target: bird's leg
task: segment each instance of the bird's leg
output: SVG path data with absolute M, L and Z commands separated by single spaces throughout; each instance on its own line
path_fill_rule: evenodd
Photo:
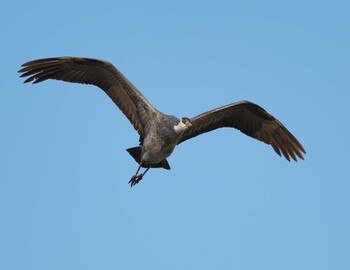
M 138 175 L 139 171 L 141 168 L 143 164 L 143 162 L 141 161 L 139 166 L 136 172 L 132 177 L 129 182 L 131 185 L 131 187 L 139 183 L 139 181 L 141 181 L 143 177 L 150 168 L 151 167 L 147 167 L 145 171 L 141 174 Z
M 137 175 L 142 165 L 142 162 L 141 162 L 136 172 L 132 177 L 129 182 L 131 185 L 131 187 L 136 184 L 140 181 L 139 178 L 139 176 Z
M 149 166 L 143 173 L 138 176 L 139 178 L 139 182 L 141 180 L 146 173 L 150 168 Z
M 139 183 L 139 181 L 141 181 L 143 177 L 150 168 L 149 166 L 142 174 L 137 175 L 138 172 L 141 166 L 140 166 L 137 171 L 135 175 L 133 176 L 129 182 L 131 185 L 131 187 Z

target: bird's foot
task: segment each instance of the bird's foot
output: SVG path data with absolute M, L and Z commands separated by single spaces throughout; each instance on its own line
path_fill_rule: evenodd
M 137 184 L 142 180 L 143 176 L 143 174 L 139 174 L 141 175 L 135 175 L 130 179 L 129 183 L 131 186 L 132 187 Z

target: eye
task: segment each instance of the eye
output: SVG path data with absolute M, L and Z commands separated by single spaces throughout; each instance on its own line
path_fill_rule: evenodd
M 191 121 L 186 117 L 185 117 L 183 118 L 182 119 L 182 123 L 186 124 L 187 123 Z

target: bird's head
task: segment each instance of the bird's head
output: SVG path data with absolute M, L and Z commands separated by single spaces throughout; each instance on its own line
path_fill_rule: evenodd
M 177 132 L 182 132 L 186 130 L 190 127 L 192 126 L 192 124 L 189 118 L 185 117 L 184 117 L 182 118 L 181 118 L 178 124 L 174 126 L 174 130 Z

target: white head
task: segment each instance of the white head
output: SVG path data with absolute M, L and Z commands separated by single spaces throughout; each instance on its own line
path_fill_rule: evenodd
M 174 127 L 175 132 L 179 133 L 184 131 L 188 129 L 188 128 L 192 126 L 192 124 L 189 118 L 185 117 L 181 118 L 179 123 L 176 125 Z

